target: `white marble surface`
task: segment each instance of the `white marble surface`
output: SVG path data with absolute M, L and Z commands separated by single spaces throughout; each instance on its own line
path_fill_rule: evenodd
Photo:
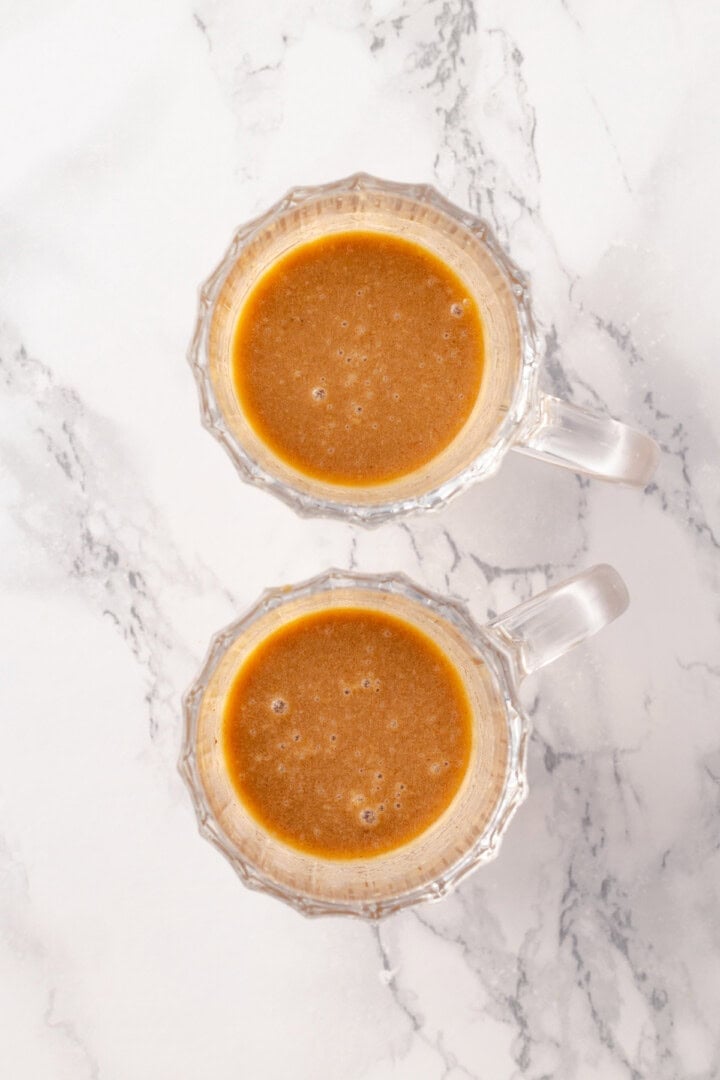
M 716 3 L 432 0 L 126 2 L 4 2 L 0 24 L 0 314 L 2 565 L 0 731 L 0 1073 L 16 1080 L 356 1080 L 707 1078 L 720 1075 L 720 486 L 718 478 L 717 188 L 718 10 Z M 514 821 L 500 859 L 462 886 L 453 899 L 372 926 L 340 920 L 307 921 L 275 901 L 245 891 L 216 851 L 201 840 L 175 766 L 180 734 L 179 695 L 195 673 L 209 637 L 271 583 L 297 580 L 330 565 L 406 570 L 421 583 L 463 598 L 480 619 L 597 560 L 615 564 L 633 595 L 630 611 L 600 637 L 528 681 L 525 696 L 537 727 L 529 753 L 531 796 Z M 302 522 L 281 504 L 240 484 L 223 452 L 202 430 L 185 352 L 194 319 L 196 286 L 217 261 L 233 229 L 294 184 L 333 179 L 359 168 L 401 180 L 432 180 L 452 199 L 485 215 L 531 279 L 548 350 L 544 386 L 651 430 L 665 449 L 655 483 L 644 492 L 607 486 L 519 457 L 441 514 L 368 533 L 336 523 Z

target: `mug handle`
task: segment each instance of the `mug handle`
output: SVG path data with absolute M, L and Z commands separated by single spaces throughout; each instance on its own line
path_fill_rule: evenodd
M 541 394 L 539 405 L 531 426 L 522 435 L 513 448 L 521 453 L 597 478 L 638 486 L 645 486 L 651 478 L 659 461 L 660 451 L 658 444 L 649 436 L 611 418 L 546 394 Z
M 624 612 L 629 604 L 629 593 L 620 575 L 609 565 L 599 564 L 574 576 L 542 593 L 486 624 L 486 629 L 496 635 L 515 662 L 517 675 L 521 679 L 558 658 L 596 633 Z

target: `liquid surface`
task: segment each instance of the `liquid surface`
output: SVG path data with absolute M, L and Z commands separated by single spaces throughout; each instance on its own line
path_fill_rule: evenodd
M 406 843 L 427 829 L 450 804 L 466 772 L 472 743 L 471 706 L 456 667 L 431 639 L 403 620 L 375 611 L 349 608 L 317 612 L 285 625 L 262 641 L 240 669 L 227 698 L 223 722 L 223 747 L 227 769 L 238 796 L 264 828 L 303 852 L 335 859 L 378 855 Z
M 459 277 L 433 253 L 405 239 L 371 232 L 332 234 L 299 247 L 277 261 L 259 281 L 240 312 L 233 344 L 233 376 L 237 398 L 254 430 L 276 456 L 303 473 L 330 483 L 363 485 L 386 482 L 412 472 L 438 455 L 462 429 L 478 396 L 483 369 L 483 335 L 478 306 Z

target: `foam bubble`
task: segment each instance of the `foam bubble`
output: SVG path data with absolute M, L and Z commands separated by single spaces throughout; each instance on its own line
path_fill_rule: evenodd
M 450 308 L 450 313 L 452 317 L 458 318 L 462 317 L 464 313 L 463 305 L 459 303 L 453 303 Z
M 312 396 L 314 400 L 319 401 L 323 400 L 326 396 L 327 392 L 323 387 L 319 386 L 312 389 Z
M 369 808 L 365 808 L 359 815 L 361 823 L 368 825 L 374 825 L 377 819 L 376 812 Z
M 283 698 L 277 698 L 272 701 L 271 705 L 272 711 L 276 714 L 281 715 L 287 712 L 288 704 Z

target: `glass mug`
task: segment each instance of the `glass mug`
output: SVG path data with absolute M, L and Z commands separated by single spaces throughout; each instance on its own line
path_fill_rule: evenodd
M 264 214 L 239 229 L 221 263 L 200 290 L 199 313 L 188 356 L 198 385 L 203 425 L 224 445 L 242 478 L 277 495 L 302 515 L 321 515 L 373 525 L 405 512 L 436 508 L 475 481 L 493 475 L 510 449 L 595 477 L 638 485 L 649 482 L 660 454 L 656 443 L 648 436 L 610 418 L 542 393 L 537 386 L 542 352 L 534 326 L 527 282 L 482 220 L 448 202 L 431 186 L 394 183 L 359 174 L 319 187 L 296 188 Z M 450 444 L 421 468 L 382 484 L 361 486 L 335 484 L 310 477 L 278 458 L 253 430 L 236 397 L 232 377 L 232 340 L 242 306 L 263 273 L 290 249 L 324 235 L 351 230 L 375 231 L 404 237 L 432 251 L 464 281 L 477 302 L 483 323 L 486 362 L 479 395 L 468 420 Z
M 246 885 L 278 897 L 307 915 L 348 914 L 374 919 L 423 901 L 442 898 L 468 874 L 495 856 L 511 818 L 527 795 L 526 752 L 530 723 L 518 700 L 520 681 L 598 631 L 626 610 L 629 595 L 617 571 L 603 564 L 570 578 L 479 628 L 462 605 L 426 591 L 401 574 L 363 575 L 334 569 L 296 586 L 267 590 L 252 609 L 214 637 L 201 672 L 184 697 L 184 736 L 179 768 L 191 794 L 201 833 L 227 857 Z M 459 789 L 444 812 L 425 831 L 407 843 L 377 856 L 348 859 L 322 858 L 294 849 L 262 828 L 235 793 L 225 767 L 221 734 L 224 703 L 236 672 L 255 647 L 278 628 L 309 613 L 340 607 L 365 608 L 399 617 L 429 636 L 452 661 L 465 684 L 474 720 L 470 760 Z

